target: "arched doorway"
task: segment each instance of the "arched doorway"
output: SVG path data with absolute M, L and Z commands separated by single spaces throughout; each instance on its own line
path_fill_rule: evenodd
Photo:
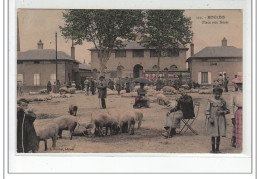
M 139 64 L 138 64 L 134 66 L 133 71 L 133 77 L 135 78 L 142 77 L 143 70 L 143 66 L 142 66 Z

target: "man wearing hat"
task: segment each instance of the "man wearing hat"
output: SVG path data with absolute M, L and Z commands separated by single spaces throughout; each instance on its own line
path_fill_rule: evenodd
M 106 107 L 105 99 L 107 94 L 107 84 L 105 80 L 105 77 L 104 76 L 100 76 L 99 79 L 98 86 L 97 84 L 98 92 L 98 96 L 101 100 L 102 108 L 105 109 Z

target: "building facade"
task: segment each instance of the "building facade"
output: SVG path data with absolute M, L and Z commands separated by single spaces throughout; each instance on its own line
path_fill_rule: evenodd
M 43 44 L 40 40 L 38 44 L 38 49 L 25 51 L 26 52 L 17 52 L 17 81 L 20 81 L 23 85 L 25 89 L 36 89 L 45 88 L 49 79 L 53 85 L 56 80 L 56 51 L 51 49 L 43 49 Z M 79 62 L 72 58 L 64 52 L 58 50 L 57 55 L 57 73 L 58 79 L 62 84 L 66 82 L 67 83 L 72 81 L 76 81 L 79 77 Z
M 222 42 L 221 46 L 215 47 L 206 47 L 197 53 L 193 55 L 193 54 L 187 59 L 188 65 L 191 75 L 191 80 L 202 85 L 210 85 L 218 78 L 219 74 L 223 74 L 226 73 L 226 74 L 229 79 L 229 80 L 235 77 L 235 75 L 239 75 L 238 76 L 242 75 L 242 49 L 231 46 L 227 46 L 227 40 L 224 38 Z M 193 51 L 195 50 L 191 50 L 191 52 Z M 193 46 L 190 47 L 193 48 Z
M 136 42 L 127 42 L 125 47 L 119 50 L 115 50 L 111 54 L 110 58 L 107 63 L 106 68 L 107 66 L 106 73 L 106 77 L 110 78 L 125 77 L 134 78 L 142 76 L 155 76 L 158 66 L 158 58 L 156 53 L 154 49 L 148 49 L 142 46 Z M 175 50 L 170 50 L 166 53 L 161 56 L 159 65 L 160 69 L 160 76 L 165 76 L 166 72 L 183 71 L 187 71 L 186 64 L 186 53 L 189 48 L 181 47 Z M 90 49 L 91 53 L 91 70 L 95 73 L 100 71 L 100 64 L 98 51 L 95 49 Z

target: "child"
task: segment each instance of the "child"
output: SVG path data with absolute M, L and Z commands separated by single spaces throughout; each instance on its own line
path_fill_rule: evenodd
M 225 137 L 226 135 L 226 120 L 225 115 L 229 113 L 229 109 L 227 109 L 225 100 L 221 98 L 222 92 L 223 94 L 223 89 L 219 87 L 217 87 L 213 89 L 214 97 L 209 99 L 207 104 L 206 111 L 206 131 L 207 135 L 211 136 L 212 149 L 211 153 L 220 153 L 219 149 L 220 141 L 220 136 Z

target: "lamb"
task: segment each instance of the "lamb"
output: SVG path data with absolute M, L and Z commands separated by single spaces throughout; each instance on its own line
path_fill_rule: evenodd
M 72 133 L 72 136 L 84 136 L 91 135 L 93 134 L 92 132 L 92 128 L 93 130 L 94 126 L 95 125 L 91 124 L 82 123 L 78 125 Z
M 44 141 L 45 147 L 45 151 L 47 151 L 47 139 L 53 138 L 52 139 L 53 142 L 52 147 L 56 148 L 56 142 L 58 134 L 59 127 L 58 126 L 55 122 L 49 122 L 45 123 L 45 122 L 43 123 L 37 123 L 39 124 L 35 125 L 35 128 L 38 140 L 38 146 L 40 142 L 40 141 Z
M 70 136 L 71 141 L 72 139 L 72 134 L 78 123 L 78 121 L 76 117 L 69 115 L 63 115 L 65 116 L 61 116 L 53 119 L 53 123 L 54 122 L 58 125 L 59 129 L 58 135 L 61 139 L 62 137 L 62 131 L 65 130 L 69 130 L 71 138 Z
M 78 109 L 78 106 L 74 104 L 71 104 L 69 107 L 69 111 L 68 111 L 70 114 L 71 115 L 77 116 L 76 115 Z
M 141 123 L 143 118 L 143 111 L 138 109 L 136 109 L 132 111 L 134 112 L 136 116 L 136 120 L 138 123 L 138 129 L 142 128 L 141 127 Z
M 169 104 L 169 100 L 165 95 L 161 94 L 157 94 L 157 101 L 160 106 L 161 104 L 164 105 L 168 105 Z
M 136 115 L 134 111 L 125 111 L 122 115 L 121 113 L 119 120 L 121 131 L 123 133 L 129 132 L 130 135 L 133 135 L 134 133 L 134 128 L 135 122 L 137 119 Z

